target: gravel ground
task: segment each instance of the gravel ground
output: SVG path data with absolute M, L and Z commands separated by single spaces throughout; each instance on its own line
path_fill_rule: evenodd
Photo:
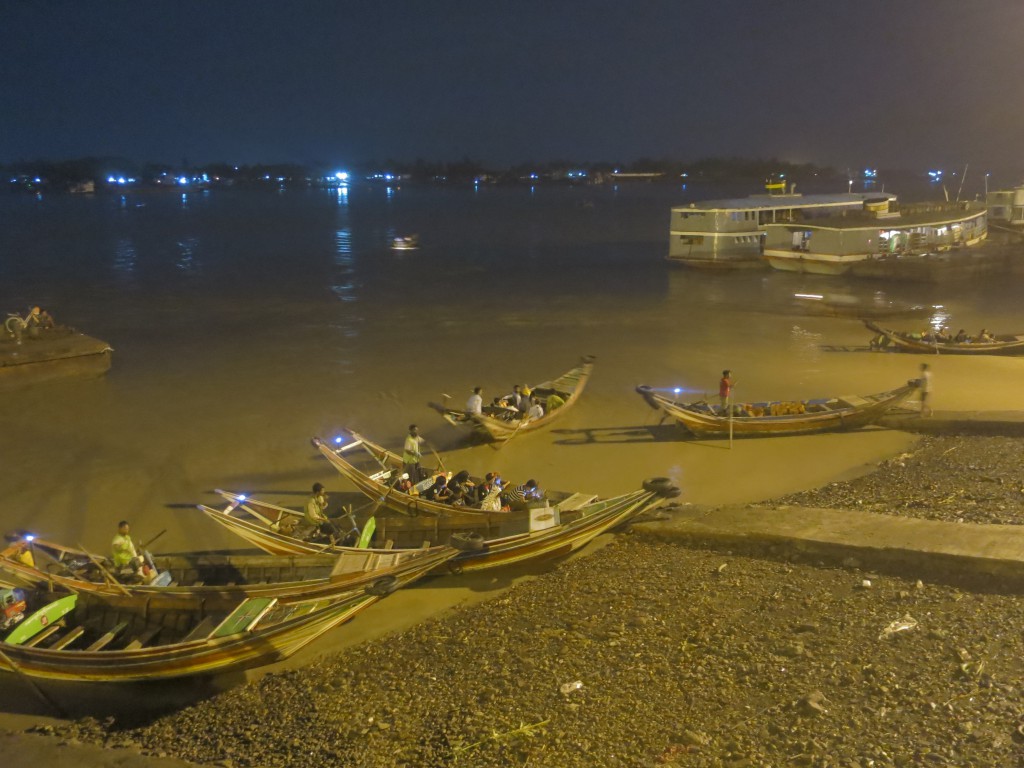
M 683 548 L 624 534 L 595 554 L 571 561 L 494 599 L 291 672 L 272 675 L 136 729 L 120 730 L 87 720 L 56 728 L 55 736 L 225 766 L 360 766 L 562 766 L 844 766 L 1024 766 L 1024 602 L 1017 595 L 977 592 L 807 562 L 782 562 Z M 1017 522 L 1024 505 L 1017 469 L 1024 442 L 991 438 L 927 438 L 910 455 L 883 463 L 876 474 L 785 499 L 786 503 L 851 506 L 906 515 L 977 522 Z
M 769 502 L 765 506 L 795 505 L 857 510 L 942 521 L 996 524 L 1024 524 L 1024 441 L 1008 437 L 951 436 L 922 438 L 913 451 L 882 462 L 876 471 L 852 481 L 832 483 L 822 488 L 795 494 Z

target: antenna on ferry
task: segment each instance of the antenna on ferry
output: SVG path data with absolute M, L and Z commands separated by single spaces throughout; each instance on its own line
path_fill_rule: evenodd
M 956 202 L 959 202 L 961 192 L 963 188 L 964 181 L 966 177 L 969 166 L 969 163 L 965 164 L 965 169 L 963 175 L 961 179 L 960 186 L 957 193 Z

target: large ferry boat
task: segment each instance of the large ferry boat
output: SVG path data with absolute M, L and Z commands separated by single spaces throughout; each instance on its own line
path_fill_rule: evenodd
M 897 258 L 923 257 L 971 248 L 987 238 L 987 209 L 982 203 L 970 202 L 920 204 L 895 208 L 891 200 L 867 201 L 862 210 L 815 221 L 771 224 L 766 227 L 764 255 L 772 267 L 780 270 L 824 275 L 857 274 L 858 265 Z
M 995 223 L 1009 226 L 1019 230 L 1024 228 L 1024 185 L 1006 190 L 996 190 L 988 192 L 986 196 L 990 220 Z
M 867 201 L 895 201 L 895 195 L 880 193 L 795 194 L 795 184 L 787 193 L 754 195 L 745 198 L 723 199 L 698 202 L 671 208 L 669 261 L 696 268 L 729 269 L 765 266 L 766 229 L 769 225 L 810 223 L 820 219 L 863 209 Z M 781 185 L 769 183 L 768 190 L 779 189 Z

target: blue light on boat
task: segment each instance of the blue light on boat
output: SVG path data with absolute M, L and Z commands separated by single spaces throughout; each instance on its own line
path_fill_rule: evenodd
M 675 388 L 674 388 L 673 392 L 678 395 L 679 394 L 682 392 L 682 388 L 678 387 L 677 387 Z
M 339 436 L 335 438 L 335 442 L 336 444 L 340 444 L 343 442 L 343 438 L 340 436 Z
M 242 494 L 241 493 L 238 497 L 239 501 L 243 501 L 246 500 L 246 495 Z
M 36 537 L 32 534 L 26 534 L 24 538 L 26 542 L 30 542 L 34 541 Z

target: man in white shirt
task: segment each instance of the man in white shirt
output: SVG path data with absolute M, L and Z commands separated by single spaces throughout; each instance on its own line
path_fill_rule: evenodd
M 527 414 L 530 420 L 534 420 L 542 418 L 544 415 L 544 411 L 543 407 L 540 403 L 538 398 L 532 396 L 530 407 Z
M 476 386 L 467 401 L 465 410 L 467 414 L 474 415 L 481 415 L 483 406 L 482 389 L 480 386 Z

